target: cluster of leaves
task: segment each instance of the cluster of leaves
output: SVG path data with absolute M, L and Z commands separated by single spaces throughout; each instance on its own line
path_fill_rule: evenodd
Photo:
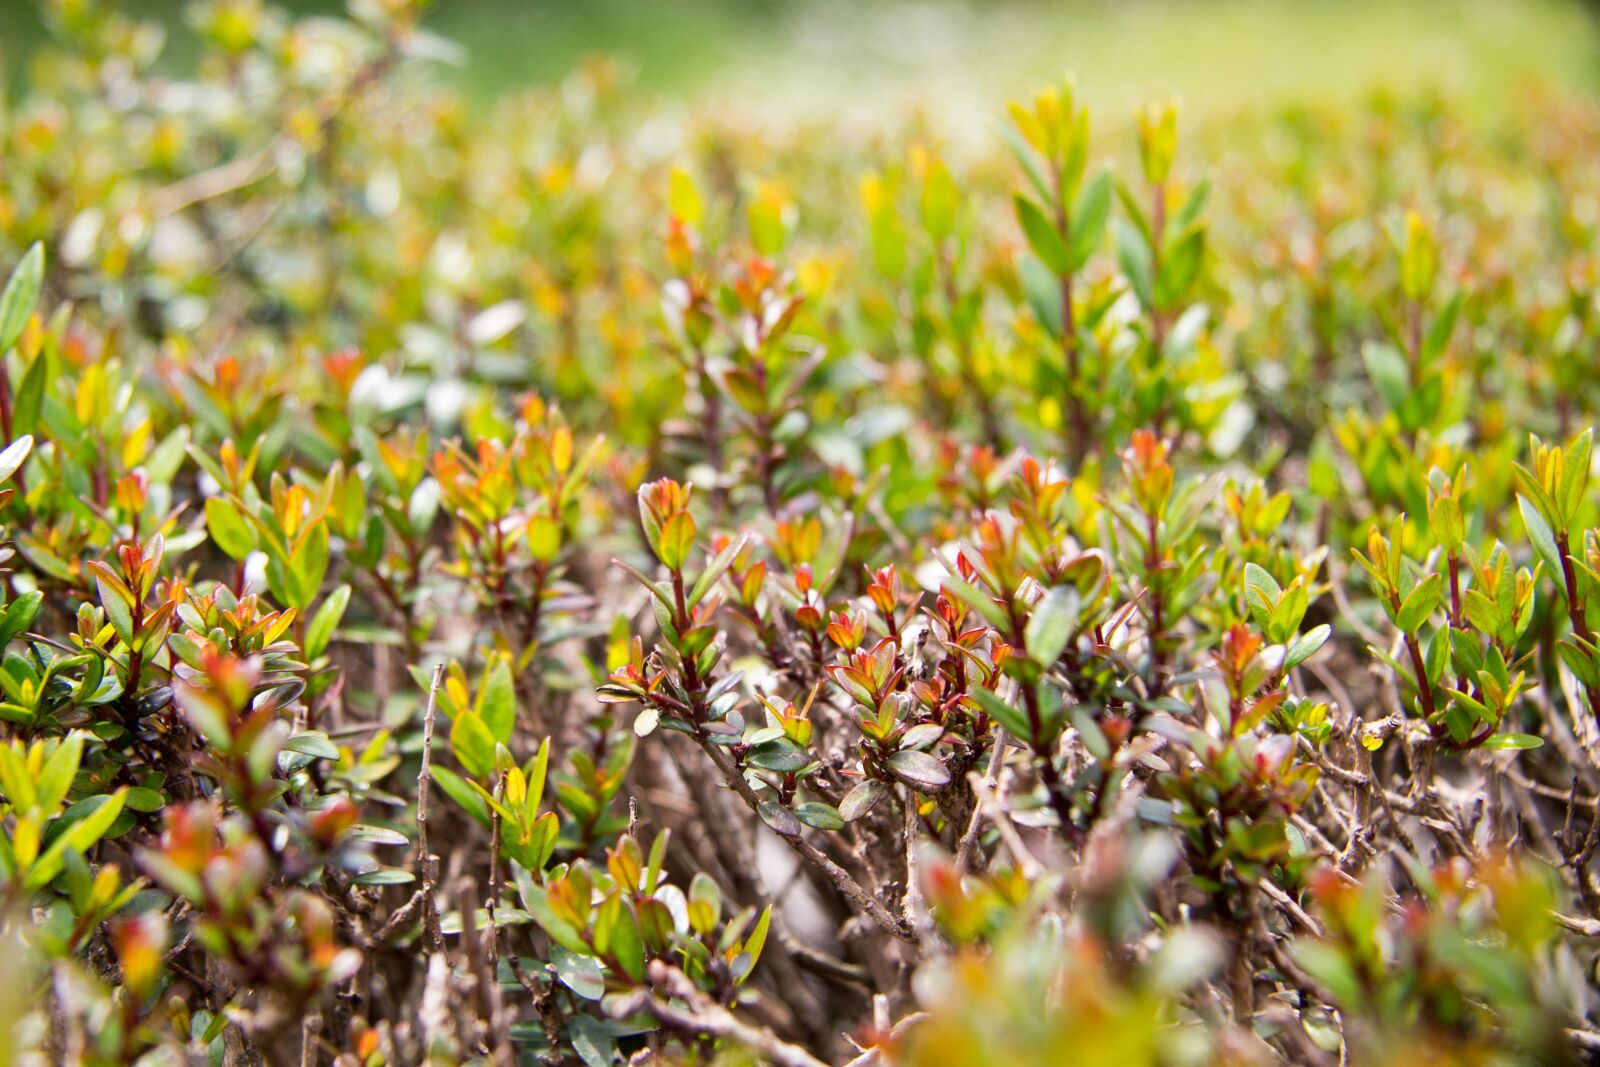
M 158 65 L 164 30 L 95 0 L 44 0 L 57 39 L 0 116 L 0 931 L 27 997 L 0 998 L 0 1046 L 22 1063 L 613 1064 L 621 1062 L 1269 1064 L 1574 1062 L 1599 1047 L 1600 507 L 1592 487 L 1596 108 L 1542 97 L 1509 129 L 1486 128 L 1429 99 L 1183 127 L 1172 103 L 1098 129 L 1070 83 L 1013 106 L 1004 143 L 966 159 L 914 121 L 862 143 L 830 129 L 755 134 L 708 119 L 641 116 L 606 64 L 475 115 L 429 72 L 455 56 L 410 0 L 359 0 L 347 19 L 297 19 L 254 0 L 194 4 L 192 68 Z

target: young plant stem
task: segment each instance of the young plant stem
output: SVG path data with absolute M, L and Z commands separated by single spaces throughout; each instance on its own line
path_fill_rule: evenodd
M 1092 427 L 1081 395 L 1082 377 L 1073 298 L 1073 274 L 1069 271 L 1059 277 L 1059 299 L 1061 319 L 1061 336 L 1066 382 L 1063 427 L 1065 431 L 1065 453 L 1074 467 L 1080 466 L 1092 450 Z M 1052 173 L 1055 225 L 1062 247 L 1070 248 L 1071 225 L 1061 167 L 1055 167 Z
M 1006 436 L 993 401 L 979 374 L 970 339 L 966 331 L 960 329 L 955 322 L 959 298 L 953 265 L 944 250 L 940 249 L 936 257 L 939 266 L 948 322 L 953 335 L 959 372 L 970 390 L 977 405 L 985 442 L 998 451 L 1004 451 Z
M 702 347 L 697 344 L 693 348 L 695 373 L 701 400 L 701 437 L 706 463 L 717 475 L 710 490 L 715 512 L 719 517 L 725 515 L 727 507 L 727 491 L 722 482 L 725 461 L 721 420 L 721 392 L 710 372 L 706 355 Z
M 1152 188 L 1151 243 L 1151 279 L 1160 279 L 1166 225 L 1167 205 L 1166 186 L 1164 182 L 1156 182 Z M 1151 307 L 1151 318 L 1153 354 L 1158 363 L 1164 352 L 1166 336 L 1165 317 L 1159 308 Z
M 1436 713 L 1435 701 L 1420 646 L 1415 636 L 1411 634 L 1404 634 L 1404 640 L 1411 660 L 1420 701 L 1425 718 L 1431 723 Z
M 1574 635 L 1585 642 L 1592 642 L 1592 634 L 1586 619 L 1586 607 L 1579 594 L 1577 577 L 1570 553 L 1569 537 L 1564 530 L 1557 534 L 1557 549 L 1561 564 L 1564 587 L 1570 622 Z M 1585 686 L 1585 694 L 1591 714 L 1600 726 L 1600 690 L 1593 686 Z
M 1160 578 L 1162 562 L 1159 544 L 1160 520 L 1157 514 L 1147 516 L 1147 552 L 1144 563 L 1150 596 L 1150 621 L 1151 695 L 1159 697 L 1166 691 L 1166 651 L 1164 645 L 1166 628 L 1165 607 L 1165 595 Z

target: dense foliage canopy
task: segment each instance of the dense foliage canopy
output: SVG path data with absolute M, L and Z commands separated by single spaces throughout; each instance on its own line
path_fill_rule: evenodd
M 163 34 L 94 0 L 50 0 L 56 40 L 0 126 L 0 690 L 0 1062 L 98 1064 L 741 1063 L 854 1065 L 1572 1063 L 1599 1049 L 1600 491 L 1589 486 L 1600 339 L 1600 105 L 1551 92 L 1510 103 L 1511 122 L 1471 119 L 1431 96 L 1185 124 L 1167 102 L 1093 125 L 1069 82 L 1014 105 L 990 144 L 958 151 L 927 116 L 859 135 L 640 114 L 605 63 L 491 107 L 467 107 L 429 73 L 453 49 L 423 30 L 411 0 L 357 0 L 348 19 L 294 19 L 248 0 L 196 4 L 201 53 L 183 77 L 158 64 Z

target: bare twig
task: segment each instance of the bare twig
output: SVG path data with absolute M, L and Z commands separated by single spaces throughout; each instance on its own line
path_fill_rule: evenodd
M 890 1027 L 875 1019 L 875 1039 L 873 1045 L 862 1049 L 860 1055 L 846 1062 L 845 1067 L 873 1067 L 880 1063 L 883 1047 L 902 1037 L 910 1028 L 928 1017 L 926 1012 L 914 1012 L 906 1016 Z M 887 998 L 877 997 L 875 1001 L 883 1000 L 886 1006 Z
M 1600 1034 L 1593 1031 L 1574 1028 L 1567 1028 L 1565 1032 L 1568 1037 L 1577 1047 L 1592 1051 L 1600 1051 Z
M 1006 809 L 1006 785 L 1003 779 L 991 788 L 986 783 L 976 788 L 977 802 L 985 817 L 993 823 L 1024 877 L 1031 880 L 1039 876 L 1044 869 L 1023 842 Z
M 1577 917 L 1566 915 L 1552 910 L 1551 914 L 1558 926 L 1568 931 L 1582 936 L 1600 938 L 1600 920 Z
M 430 854 L 428 840 L 428 810 L 431 780 L 431 754 L 437 697 L 445 669 L 442 662 L 434 669 L 425 710 L 422 759 L 418 779 L 418 841 L 417 846 L 421 883 L 421 902 L 425 932 L 431 952 L 443 952 L 444 944 L 435 894 L 435 882 L 437 877 L 438 857 Z
M 980 836 L 984 818 L 982 805 L 975 803 L 968 826 L 959 842 L 954 864 L 958 873 L 965 873 L 969 867 L 974 849 Z M 989 791 L 993 791 L 998 780 L 999 769 L 1007 739 L 1004 729 L 996 726 L 991 758 L 982 782 Z M 977 782 L 974 778 L 973 785 L 976 793 Z
M 903 802 L 904 818 L 903 827 L 906 880 L 902 902 L 902 912 L 905 921 L 918 931 L 919 935 L 925 937 L 932 933 L 932 923 L 923 895 L 917 860 L 917 851 L 919 836 L 917 805 L 915 793 L 908 788 Z
M 502 831 L 501 820 L 498 810 L 491 806 L 490 810 L 491 824 L 491 835 L 489 857 L 490 864 L 485 905 L 486 912 L 485 943 L 491 974 L 497 974 L 499 958 L 498 935 L 496 920 L 497 899 L 499 892 L 499 855 Z M 503 800 L 504 779 L 503 773 L 496 783 L 495 798 Z
M 777 1067 L 828 1067 L 804 1049 L 780 1039 L 769 1030 L 745 1022 L 703 993 L 681 972 L 660 960 L 650 962 L 648 976 L 651 984 L 666 995 L 659 995 L 650 989 L 640 988 L 612 1003 L 609 1008 L 615 1017 L 625 1017 L 642 1011 L 650 1013 L 663 1026 L 687 1035 L 705 1035 L 733 1042 L 750 1050 Z
M 1267 878 L 1258 879 L 1258 886 L 1271 901 L 1309 932 L 1318 937 L 1324 936 L 1324 930 L 1320 922 L 1308 913 L 1287 893 Z
M 828 878 L 853 905 L 880 927 L 898 938 L 910 940 L 914 938 L 914 931 L 909 923 L 894 916 L 879 900 L 833 860 L 801 835 L 778 835 L 805 861 Z M 695 739 L 717 767 L 726 782 L 745 802 L 752 812 L 758 812 L 760 800 L 726 750 L 696 733 Z

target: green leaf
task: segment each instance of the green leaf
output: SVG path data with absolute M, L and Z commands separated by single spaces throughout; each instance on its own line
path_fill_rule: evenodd
M 670 588 L 663 583 L 654 580 L 627 561 L 619 559 L 613 559 L 612 564 L 627 573 L 654 595 L 660 603 L 670 611 L 675 607 Z
M 44 404 L 51 361 L 46 353 L 40 353 L 27 368 L 17 389 L 12 418 L 12 433 L 21 436 L 31 435 L 36 429 Z
M 340 756 L 340 751 L 327 735 L 319 731 L 306 731 L 291 735 L 284 743 L 283 747 L 285 751 L 293 752 L 319 759 L 338 760 Z
M 1284 670 L 1289 670 L 1303 663 L 1313 655 L 1324 645 L 1331 635 L 1331 627 L 1327 624 L 1321 624 L 1296 639 L 1289 647 L 1285 655 Z
M 620 1059 L 616 1038 L 606 1027 L 618 1024 L 604 1022 L 591 1016 L 580 1015 L 563 1024 L 563 1036 L 570 1040 L 573 1049 L 585 1067 L 611 1067 Z
M 466 787 L 483 799 L 483 803 L 490 806 L 491 817 L 495 814 L 509 822 L 518 822 L 517 813 L 501 803 L 496 795 L 475 782 L 469 781 Z
M 1019 275 L 1027 302 L 1040 323 L 1052 337 L 1059 338 L 1063 331 L 1063 319 L 1061 299 L 1060 279 L 1041 261 L 1033 255 L 1023 255 L 1019 264 Z
M 0 649 L 12 639 L 26 631 L 36 617 L 43 600 L 43 593 L 38 590 L 32 590 L 15 598 L 0 615 Z
M 927 750 L 939 742 L 946 735 L 946 727 L 938 723 L 924 723 L 908 729 L 900 738 L 897 748 Z
M 696 531 L 695 522 L 687 511 L 674 513 L 663 525 L 657 550 L 660 560 L 670 570 L 678 570 L 682 568 L 694 546 Z
M 605 988 L 602 970 L 598 962 L 589 956 L 570 951 L 558 943 L 551 947 L 550 958 L 560 981 L 581 998 L 592 1001 L 598 1001 L 604 996 Z
M 654 838 L 646 861 L 641 889 L 646 894 L 653 894 L 661 874 L 671 833 L 670 829 L 662 829 Z
M 1593 440 L 1593 428 L 1584 431 L 1567 446 L 1561 484 L 1555 488 L 1558 495 L 1556 503 L 1564 520 L 1569 523 L 1575 518 L 1583 500 L 1589 477 Z
M 1069 232 L 1068 262 L 1070 272 L 1075 273 L 1079 271 L 1102 242 L 1113 198 L 1113 182 L 1109 171 L 1102 171 L 1084 185 L 1073 209 Z
M 769 932 L 772 908 L 770 903 L 762 912 L 755 926 L 743 947 L 743 954 L 748 957 L 748 966 L 736 980 L 741 983 L 754 968 L 762 953 Z
M 26 725 L 32 724 L 35 717 L 35 711 L 20 705 L 5 702 L 0 704 L 0 720 Z
M 1492 736 L 1481 746 L 1485 749 L 1496 750 L 1504 750 L 1511 749 L 1515 750 L 1530 749 L 1541 747 L 1543 743 L 1541 738 L 1532 735 L 1516 733 L 1504 733 Z
M 841 802 L 838 810 L 842 819 L 847 822 L 854 822 L 868 813 L 889 792 L 889 787 L 879 779 L 867 779 L 859 783 L 848 792 Z
M 689 901 L 707 904 L 711 914 L 711 923 L 715 921 L 722 913 L 722 900 L 721 891 L 714 879 L 702 872 L 697 872 L 691 880 L 688 895 Z
M 1029 655 L 1046 668 L 1055 662 L 1076 630 L 1079 617 L 1081 600 L 1077 589 L 1068 584 L 1052 587 L 1035 606 L 1026 626 L 1025 636 Z
M 1370 341 L 1363 346 L 1362 353 L 1369 376 L 1380 396 L 1391 411 L 1400 411 L 1405 405 L 1411 390 L 1410 367 L 1404 356 L 1392 345 L 1375 341 Z
M 900 750 L 891 755 L 886 762 L 888 769 L 904 781 L 916 788 L 926 791 L 935 791 L 949 784 L 951 777 L 949 772 L 938 759 L 927 753 L 914 750 Z
M 1426 336 L 1421 353 L 1423 364 L 1430 364 L 1443 352 L 1453 333 L 1465 292 L 1458 289 L 1443 306 L 1435 316 Z
M 1270 640 L 1275 643 L 1285 643 L 1297 632 L 1309 605 L 1309 596 L 1303 583 L 1296 582 L 1287 589 L 1272 612 L 1269 619 L 1268 634 Z
M 1435 611 L 1441 602 L 1443 589 L 1441 575 L 1432 574 L 1415 588 L 1403 601 L 1396 615 L 1396 626 L 1405 634 L 1414 635 Z
M 1553 531 L 1533 502 L 1525 495 L 1519 497 L 1519 509 L 1531 543 L 1537 555 L 1553 576 L 1560 576 L 1563 572 L 1563 563 Z
M 431 770 L 432 779 L 454 803 L 486 829 L 490 828 L 491 822 L 488 805 L 469 783 L 447 767 L 435 766 Z
M 520 885 L 523 904 L 533 916 L 536 923 L 559 945 L 574 953 L 588 955 L 590 950 L 577 927 L 559 916 L 549 904 L 548 891 L 542 886 L 532 884 Z
M 992 626 L 1004 632 L 1010 627 L 1010 621 L 1005 612 L 991 597 L 952 572 L 944 578 L 943 584 L 970 607 L 984 617 Z
M 1001 699 L 997 693 L 981 686 L 974 686 L 968 693 L 978 701 L 986 713 L 1014 737 L 1026 740 L 1032 740 L 1032 727 L 1025 713 Z
M 346 834 L 346 840 L 353 842 L 398 847 L 410 845 L 410 839 L 404 834 L 394 829 L 368 824 L 358 824 L 351 827 Z
M 1041 200 L 1049 200 L 1053 194 L 1044 173 L 1039 167 L 1036 153 L 1028 146 L 1014 126 L 1007 124 L 1001 127 L 1001 132 L 1014 156 L 1022 167 L 1029 182 Z
M 503 655 L 495 655 L 486 672 L 483 686 L 478 695 L 475 710 L 494 741 L 502 744 L 509 745 L 516 724 L 516 698 L 514 681 L 508 659 Z
M 695 583 L 688 595 L 687 602 L 691 608 L 698 604 L 711 589 L 715 583 L 728 569 L 745 546 L 748 540 L 748 535 L 741 535 L 720 552 L 707 566 Z
M 55 813 L 65 798 L 79 767 L 85 736 L 82 732 L 74 731 L 59 743 L 39 771 L 35 783 L 36 805 L 47 814 Z
M 71 823 L 70 828 L 60 833 L 29 869 L 22 885 L 29 890 L 37 890 L 48 884 L 62 868 L 64 851 L 69 848 L 84 854 L 109 831 L 121 813 L 126 795 L 126 787 L 112 794 L 95 796 L 79 803 L 62 816 L 64 821 L 77 811 L 85 812 Z
M 1059 278 L 1071 272 L 1071 266 L 1068 250 L 1054 224 L 1048 220 L 1037 203 L 1019 194 L 1014 196 L 1014 205 L 1019 222 L 1030 247 L 1044 265 Z
M 329 558 L 329 534 L 326 521 L 318 519 L 304 532 L 296 543 L 290 563 L 290 569 L 294 582 L 292 588 L 293 606 L 303 612 L 307 610 L 319 591 L 328 566 Z
M 10 351 L 21 337 L 40 297 L 45 263 L 43 245 L 37 241 L 29 249 L 13 272 L 0 296 L 0 358 Z
M 1538 477 L 1520 464 L 1512 463 L 1512 470 L 1519 494 L 1529 499 L 1540 514 L 1553 526 L 1560 526 L 1560 519 L 1556 503 L 1545 490 Z
M 1267 601 L 1266 610 L 1270 614 L 1271 609 L 1282 595 L 1282 588 L 1269 572 L 1255 563 L 1246 563 L 1244 570 L 1244 579 L 1247 595 L 1253 591 L 1257 592 Z
M 1351 962 L 1337 947 L 1320 941 L 1302 940 L 1293 943 L 1290 947 L 1291 954 L 1306 972 L 1332 996 L 1336 1004 L 1348 1010 L 1361 1005 L 1361 983 Z
M 810 827 L 823 830 L 840 830 L 846 824 L 839 810 L 825 803 L 813 801 L 799 804 L 794 807 L 794 813 L 801 822 Z
M 1085 747 L 1096 760 L 1104 761 L 1109 758 L 1111 751 L 1109 741 L 1101 727 L 1094 717 L 1091 708 L 1083 704 L 1072 709 L 1070 717 Z
M 326 650 L 336 629 L 341 621 L 351 596 L 351 586 L 343 583 L 325 599 L 308 626 L 304 651 L 308 660 L 314 660 Z
M 133 639 L 131 605 L 106 576 L 97 574 L 97 584 L 101 603 L 118 637 L 126 644 L 131 644 Z
M 747 762 L 759 768 L 776 772 L 787 773 L 798 771 L 812 762 L 812 757 L 807 750 L 793 741 L 785 737 L 754 746 L 747 755 Z
M 496 738 L 478 714 L 469 710 L 459 715 L 453 724 L 450 737 L 453 751 L 463 766 L 474 778 L 487 779 L 494 769 Z
M 256 539 L 253 531 L 243 518 L 235 504 L 225 496 L 211 496 L 205 502 L 205 515 L 207 528 L 213 542 L 232 560 L 243 561 L 256 548 Z
M 142 786 L 135 786 L 128 789 L 125 801 L 125 807 L 129 810 L 147 814 L 161 810 L 165 805 L 166 801 L 164 796 L 158 790 Z
M 1195 223 L 1208 200 L 1211 186 L 1210 179 L 1206 177 L 1196 184 L 1183 205 L 1173 214 L 1170 224 L 1173 232 L 1183 232 Z
M 526 784 L 527 791 L 524 806 L 524 815 L 530 818 L 538 809 L 542 801 L 546 783 L 550 750 L 550 742 L 547 737 L 541 744 L 535 756 L 525 768 Z
M 801 824 L 793 812 L 773 800 L 765 800 L 758 804 L 757 812 L 766 824 L 776 832 L 784 836 L 798 836 L 801 831 Z
M 1133 225 L 1118 218 L 1115 228 L 1119 266 L 1130 283 L 1142 306 L 1148 309 L 1156 306 L 1154 284 L 1152 277 L 1152 259 L 1149 246 L 1144 234 Z
M 1159 276 L 1156 280 L 1157 306 L 1163 309 L 1172 309 L 1183 299 L 1198 277 L 1204 260 L 1205 248 L 1205 229 L 1196 226 L 1183 235 L 1168 251 L 1161 261 Z

